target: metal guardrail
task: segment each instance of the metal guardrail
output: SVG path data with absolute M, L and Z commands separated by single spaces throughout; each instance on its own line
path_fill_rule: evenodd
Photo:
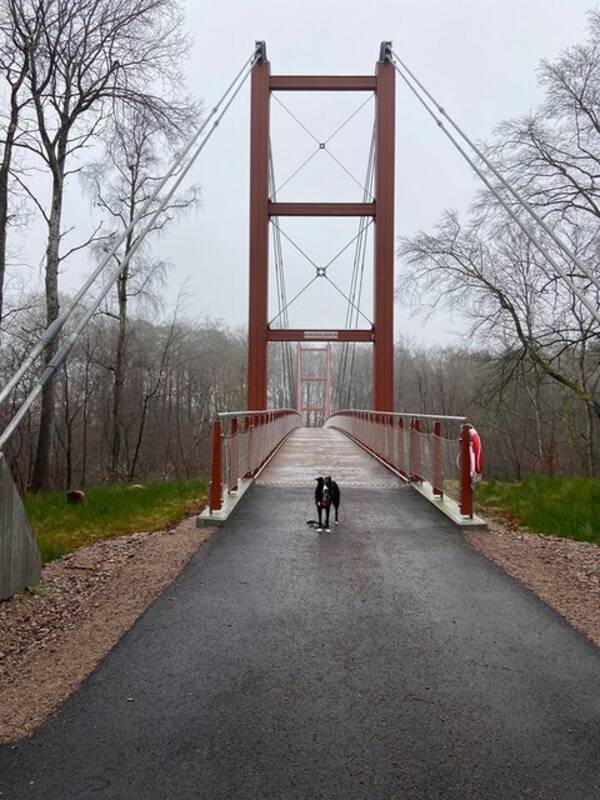
M 471 454 L 471 436 L 472 426 L 462 417 L 439 415 L 369 411 L 350 409 L 334 413 L 324 425 L 340 430 L 392 468 L 405 480 L 411 482 L 429 483 L 435 496 L 442 498 L 444 494 L 457 495 L 461 515 L 473 519 L 473 500 Z
M 223 505 L 224 494 L 234 494 L 237 490 L 240 479 L 253 479 L 291 432 L 301 426 L 301 416 L 295 409 L 279 409 L 267 411 L 237 411 L 218 414 L 213 424 L 212 477 L 209 495 L 209 508 L 211 513 L 220 511 Z

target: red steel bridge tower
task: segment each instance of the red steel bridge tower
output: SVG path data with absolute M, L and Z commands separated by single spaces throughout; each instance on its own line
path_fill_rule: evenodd
M 390 42 L 383 42 L 374 75 L 346 75 L 326 76 L 272 75 L 264 42 L 258 42 L 251 80 L 250 189 L 249 299 L 248 386 L 247 410 L 261 410 L 267 408 L 267 350 L 269 342 L 326 342 L 373 342 L 373 409 L 377 411 L 393 411 L 394 398 L 393 353 L 394 323 L 394 185 L 395 163 L 395 73 Z M 268 323 L 269 225 L 271 217 L 371 217 L 375 224 L 374 251 L 374 307 L 373 326 L 367 329 L 303 330 L 270 327 Z M 369 92 L 375 93 L 375 198 L 370 202 L 353 203 L 339 202 L 320 203 L 274 202 L 269 195 L 270 98 L 272 92 L 292 92 L 296 91 Z

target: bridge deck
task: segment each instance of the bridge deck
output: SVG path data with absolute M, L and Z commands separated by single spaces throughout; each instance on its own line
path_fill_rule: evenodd
M 600 796 L 599 652 L 538 599 L 465 544 L 457 530 L 408 487 L 353 487 L 352 482 L 385 480 L 377 465 L 334 435 L 299 431 L 226 523 L 75 694 L 34 738 L 14 749 L 0 747 L 0 797 L 36 799 L 219 800 L 434 800 L 589 800 Z M 318 534 L 304 524 L 312 509 L 312 479 L 317 472 L 341 475 L 343 489 L 342 524 L 330 534 Z
M 313 485 L 314 477 L 330 475 L 344 487 L 348 488 L 352 487 L 395 488 L 402 482 L 381 464 L 340 432 L 325 428 L 300 428 L 293 433 L 263 472 L 257 481 L 258 485 L 277 486 L 300 486 Z

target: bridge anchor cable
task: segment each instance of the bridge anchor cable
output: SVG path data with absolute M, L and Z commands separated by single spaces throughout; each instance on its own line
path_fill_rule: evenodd
M 186 176 L 239 93 L 259 56 L 258 48 L 244 64 L 196 133 L 180 154 L 174 160 L 168 171 L 127 229 L 123 232 L 111 250 L 85 282 L 69 305 L 57 319 L 48 327 L 22 364 L 0 393 L 0 404 L 5 400 L 47 345 L 58 335 L 89 289 L 115 255 L 129 233 L 133 231 L 170 179 L 177 174 L 177 179 L 157 207 L 127 255 L 116 269 L 108 277 L 104 286 L 80 319 L 72 332 L 56 353 L 37 382 L 0 436 L 0 452 L 45 386 L 54 376 L 69 354 L 80 334 L 105 298 L 123 270 L 127 265 Z M 201 137 L 212 119 L 208 133 Z M 192 155 L 184 165 L 184 160 L 192 150 Z
M 443 117 L 513 198 L 532 218 L 544 231 L 568 259 L 570 259 L 595 286 L 600 290 L 600 281 L 587 267 L 568 246 L 547 224 L 531 205 L 512 185 L 501 173 L 485 154 L 456 123 L 393 50 L 393 62 L 395 70 L 423 107 L 504 209 L 509 216 L 567 285 L 596 321 L 600 323 L 600 311 L 574 282 L 569 275 L 548 251 L 535 233 L 518 215 L 507 200 L 455 137 L 448 129 L 441 117 Z M 429 102 L 423 98 L 423 93 Z M 435 111 L 429 104 L 434 105 Z

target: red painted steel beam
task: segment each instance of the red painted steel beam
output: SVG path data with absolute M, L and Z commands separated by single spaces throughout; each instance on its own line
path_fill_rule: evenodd
M 335 216 L 375 216 L 376 209 L 374 203 L 346 203 L 342 202 L 320 203 L 291 202 L 289 203 L 269 202 L 269 212 L 270 216 L 316 216 L 320 217 Z
M 250 231 L 249 254 L 249 322 L 248 345 L 248 387 L 247 406 L 249 410 L 267 408 L 267 325 L 268 321 L 269 209 L 269 146 L 270 66 L 269 62 L 255 64 L 252 69 L 251 84 L 250 176 Z
M 374 320 L 376 335 L 373 358 L 374 393 L 373 406 L 376 411 L 394 411 L 394 354 L 393 350 L 394 334 L 394 186 L 395 164 L 395 72 L 393 63 L 378 62 L 376 71 L 377 83 L 376 108 L 376 135 L 375 194 L 377 209 L 375 229 L 374 270 Z
M 374 331 L 370 329 L 303 329 L 269 329 L 267 331 L 267 340 L 271 342 L 335 341 L 344 342 L 370 342 L 374 341 Z
M 375 76 L 350 76 L 346 75 L 326 76 L 298 75 L 277 75 L 270 78 L 270 88 L 274 91 L 377 91 L 377 82 Z

